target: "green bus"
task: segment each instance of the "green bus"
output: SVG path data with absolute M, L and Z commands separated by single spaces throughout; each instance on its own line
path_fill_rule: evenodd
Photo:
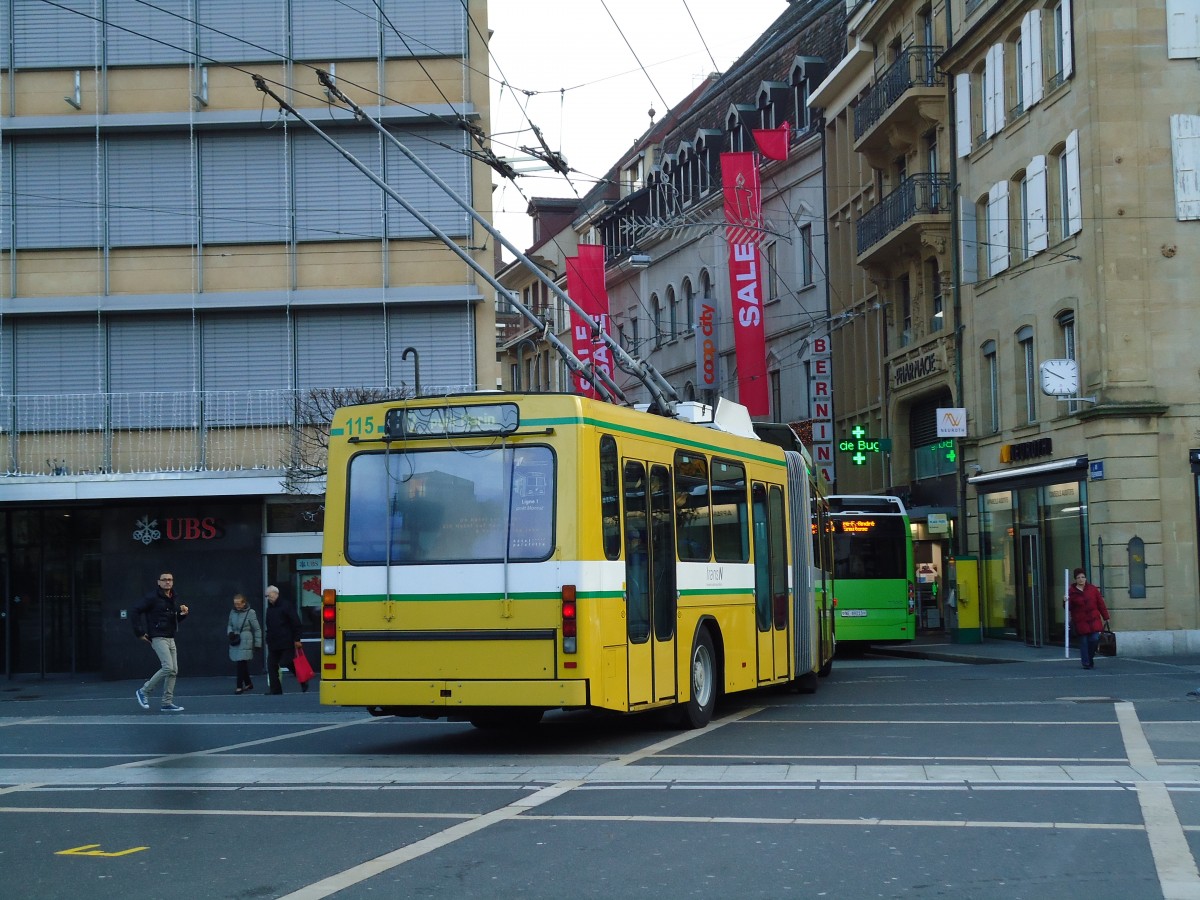
M 912 534 L 907 510 L 899 497 L 884 495 L 829 495 L 829 527 L 832 533 L 837 604 L 836 630 L 839 643 L 888 642 L 911 641 L 916 633 L 916 605 Z

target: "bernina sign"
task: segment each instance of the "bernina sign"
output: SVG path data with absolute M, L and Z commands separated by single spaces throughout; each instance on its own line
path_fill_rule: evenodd
M 901 387 L 942 371 L 939 355 L 935 350 L 931 350 L 921 355 L 903 361 L 899 361 L 891 363 L 892 375 L 892 380 L 894 387 Z

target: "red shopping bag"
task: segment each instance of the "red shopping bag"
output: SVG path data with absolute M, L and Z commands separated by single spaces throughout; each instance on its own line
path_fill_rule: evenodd
M 293 664 L 293 670 L 298 682 L 302 684 L 306 683 L 312 679 L 315 674 L 303 650 L 301 650 L 296 653 Z

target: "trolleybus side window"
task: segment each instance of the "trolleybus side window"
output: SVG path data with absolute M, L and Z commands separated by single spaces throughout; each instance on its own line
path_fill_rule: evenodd
M 645 469 L 640 462 L 626 461 L 623 472 L 623 488 L 625 503 L 625 555 L 627 635 L 632 643 L 644 643 L 649 636 L 650 609 L 649 605 L 650 563 L 646 533 L 648 518 L 648 496 Z
M 711 506 L 707 458 L 701 455 L 677 451 L 674 456 L 677 515 L 678 554 L 681 561 L 709 561 L 711 557 Z
M 712 464 L 712 511 L 711 516 L 715 560 L 722 562 L 747 562 L 749 558 L 749 548 L 747 502 L 747 486 L 744 465 L 715 459 Z
M 346 557 L 356 565 L 411 564 L 463 561 L 543 560 L 553 552 L 555 477 L 553 452 L 546 446 L 467 450 L 433 450 L 397 453 L 359 453 L 350 462 L 346 520 Z
M 676 565 L 674 496 L 669 468 L 654 464 L 651 468 L 651 560 L 653 575 L 654 632 L 656 639 L 662 641 L 669 640 L 673 636 L 676 613 Z
M 781 488 L 756 482 L 752 486 L 753 507 L 756 622 L 761 632 L 769 631 L 773 625 L 776 630 L 786 630 L 788 614 L 788 597 L 783 498 Z
M 771 485 L 769 489 L 770 565 L 770 576 L 773 605 L 773 622 L 776 630 L 786 630 L 788 621 L 787 551 L 785 521 L 785 510 L 783 492 L 779 486 Z
M 620 503 L 618 477 L 618 460 L 616 443 L 613 437 L 605 435 L 600 438 L 600 478 L 602 529 L 602 534 L 605 557 L 610 560 L 620 559 L 621 543 Z

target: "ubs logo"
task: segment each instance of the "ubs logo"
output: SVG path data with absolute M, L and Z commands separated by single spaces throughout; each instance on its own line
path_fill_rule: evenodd
M 148 545 L 163 538 L 171 542 L 220 539 L 225 535 L 223 524 L 214 517 L 172 517 L 164 519 L 161 529 L 158 520 L 147 515 L 137 520 L 132 539 Z

